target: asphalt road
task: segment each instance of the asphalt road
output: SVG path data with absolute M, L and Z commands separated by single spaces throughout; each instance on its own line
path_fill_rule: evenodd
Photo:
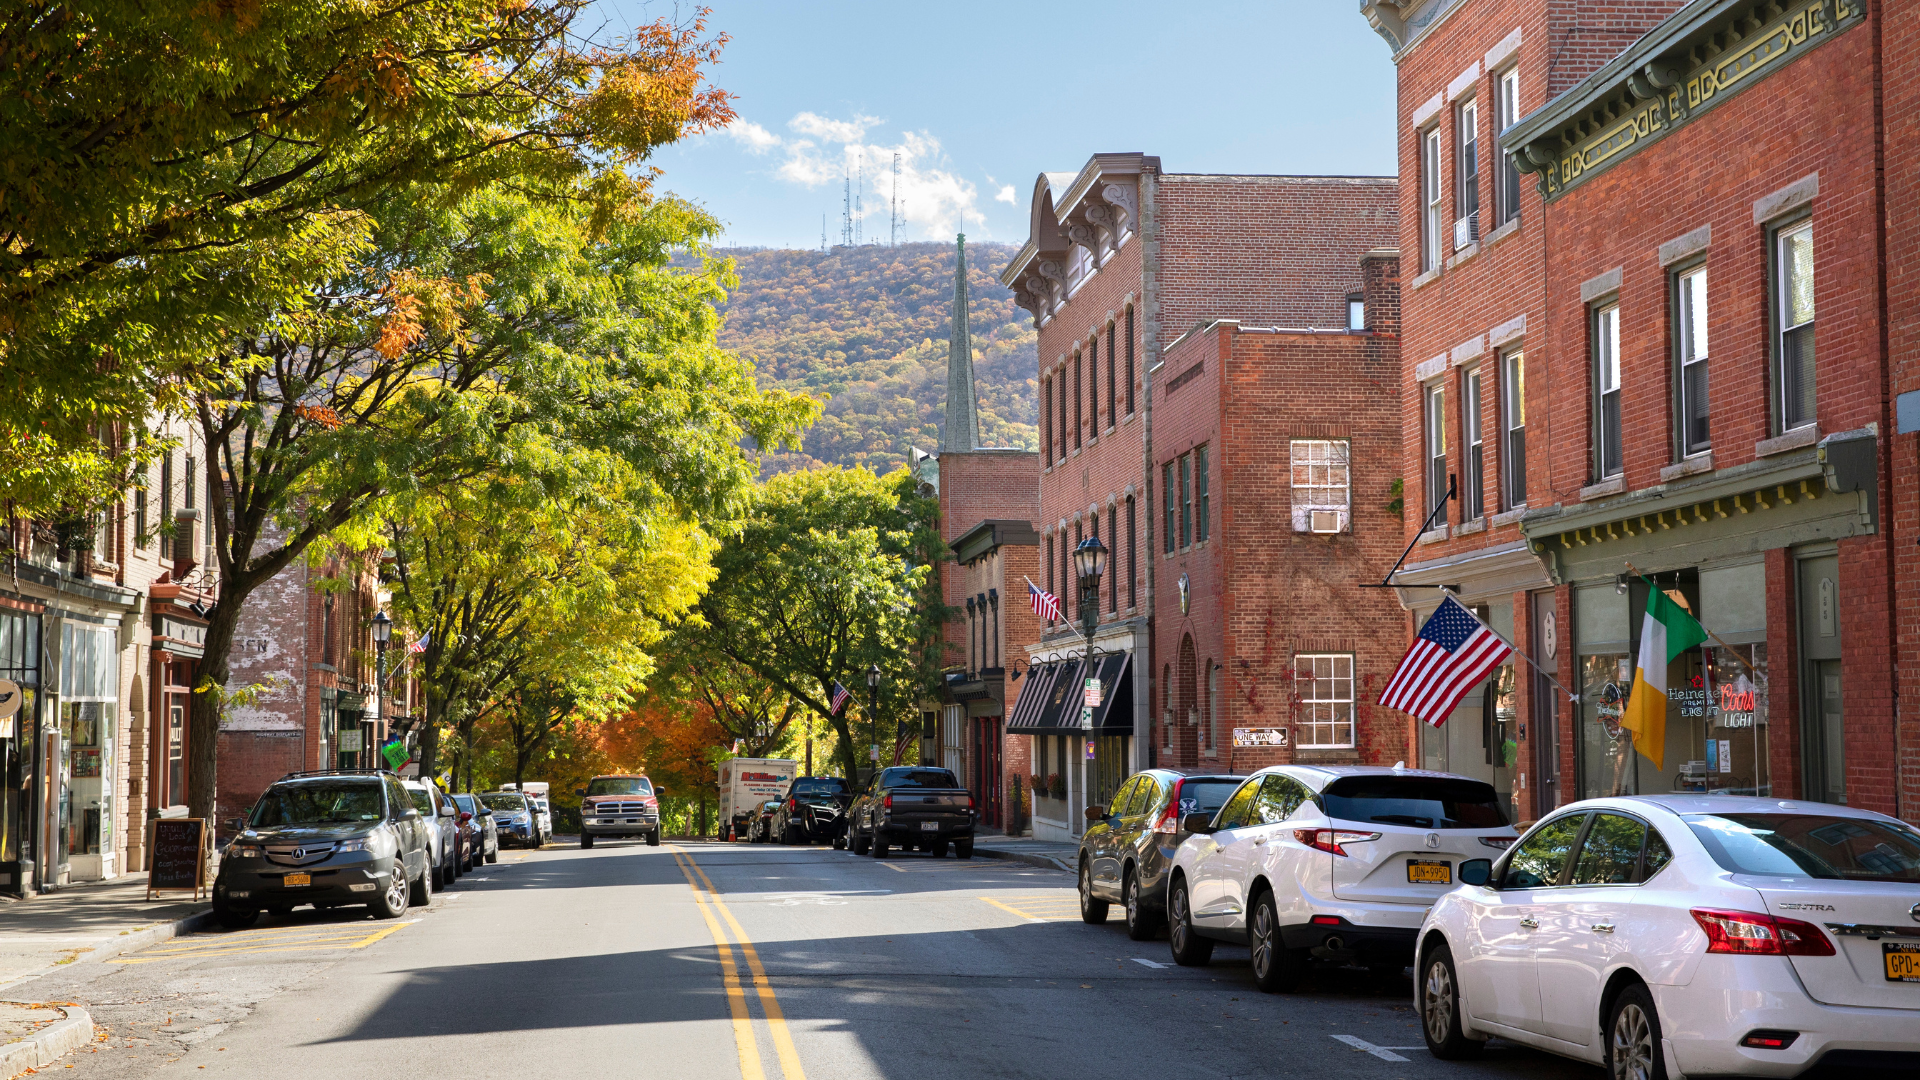
M 898 854 L 883 862 L 828 850 L 736 845 L 604 843 L 589 851 L 510 852 L 399 922 L 303 910 L 242 932 L 195 935 L 107 963 L 80 964 L 15 988 L 11 996 L 88 1003 L 105 1031 L 99 1043 L 54 1067 L 68 1077 L 224 1077 L 300 1080 L 339 1076 L 653 1077 L 696 1080 L 815 1080 L 1118 1077 L 1150 1071 L 1181 1077 L 1600 1077 L 1599 1071 L 1497 1041 L 1480 1063 L 1439 1063 L 1422 1049 L 1406 978 L 1383 980 L 1359 970 L 1321 970 L 1298 995 L 1265 996 L 1251 986 L 1244 949 L 1220 948 L 1207 969 L 1174 967 L 1164 941 L 1130 943 L 1118 921 L 1095 927 L 1079 922 L 1070 876 L 1013 863 Z

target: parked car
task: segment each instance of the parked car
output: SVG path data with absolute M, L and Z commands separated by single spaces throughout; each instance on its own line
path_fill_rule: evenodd
M 644 837 L 649 846 L 658 846 L 660 839 L 658 794 L 650 779 L 642 775 L 598 775 L 576 793 L 582 796 L 580 848 L 591 848 L 596 838 Z
M 544 793 L 532 797 L 539 829 L 539 844 L 543 845 L 552 840 L 554 834 L 549 799 Z
M 760 805 L 749 826 L 748 839 L 750 843 L 770 843 L 773 839 L 772 825 L 780 804 L 778 800 L 766 800 Z
M 343 770 L 289 774 L 268 787 L 246 817 L 233 822 L 238 835 L 225 851 L 213 887 L 213 909 L 220 924 L 233 930 L 254 924 L 262 910 L 283 913 L 305 903 L 324 908 L 365 903 L 377 918 L 397 918 L 411 904 L 427 904 L 432 886 L 429 828 L 394 774 L 373 770 Z
M 838 777 L 799 777 L 790 782 L 779 801 L 772 827 L 772 834 L 779 843 L 793 845 L 834 842 L 836 847 L 841 846 L 845 833 L 845 807 L 851 798 L 846 781 Z
M 1192 813 L 1215 814 L 1246 778 L 1242 775 L 1209 773 L 1191 774 L 1175 769 L 1149 769 L 1127 779 L 1116 792 L 1110 805 L 1087 807 L 1089 825 L 1080 842 L 1077 860 L 1081 917 L 1088 923 L 1105 923 L 1112 901 L 1122 904 L 1129 936 L 1133 940 L 1151 939 L 1165 920 L 1166 875 L 1176 851 L 1188 835 L 1182 820 Z
M 949 770 L 937 767 L 901 766 L 882 769 L 871 778 L 849 808 L 848 839 L 855 854 L 885 858 L 892 847 L 931 852 L 936 858 L 944 857 L 950 844 L 959 858 L 971 859 L 976 818 L 973 798 Z
M 1260 770 L 1243 783 L 1216 815 L 1189 814 L 1185 824 L 1192 834 L 1176 852 L 1168 886 L 1169 942 L 1177 964 L 1206 964 L 1217 940 L 1247 944 L 1255 983 L 1265 992 L 1294 990 L 1312 958 L 1361 963 L 1380 972 L 1398 972 L 1408 965 L 1425 911 L 1469 874 L 1484 874 L 1517 835 L 1505 819 L 1504 802 L 1490 784 L 1448 773 L 1383 767 L 1282 765 Z
M 426 824 L 431 846 L 431 884 L 434 889 L 448 888 L 458 876 L 463 839 L 457 818 L 458 810 L 454 803 L 443 794 L 431 780 L 405 779 L 402 783 L 415 807 L 419 810 Z
M 537 814 L 531 800 L 517 792 L 496 792 L 479 795 L 480 802 L 491 811 L 498 843 L 529 847 L 538 847 Z
M 472 864 L 465 868 L 471 870 L 473 865 L 497 862 L 499 847 L 498 826 L 491 810 L 478 795 L 462 793 L 451 796 L 461 812 L 461 821 L 469 827 L 469 840 Z
M 1664 1078 L 1671 1067 L 1687 1075 L 1795 1076 L 1816 1065 L 1920 1069 L 1920 843 L 1920 831 L 1893 817 L 1844 806 L 1739 796 L 1659 795 L 1586 800 L 1561 808 L 1535 826 L 1481 878 L 1443 896 L 1421 926 L 1414 995 L 1429 1049 L 1439 1058 L 1473 1058 L 1492 1034 L 1608 1068 L 1612 1077 Z

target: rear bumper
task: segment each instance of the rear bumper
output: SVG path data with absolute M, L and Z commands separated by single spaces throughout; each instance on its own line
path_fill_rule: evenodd
M 875 827 L 875 834 L 886 838 L 890 843 L 915 842 L 927 840 L 948 841 L 971 839 L 974 831 L 973 822 L 934 821 L 935 829 L 923 829 L 923 821 L 902 822 L 885 822 Z
M 1827 1006 L 1810 1000 L 1783 958 L 1707 955 L 1686 986 L 1663 985 L 1652 987 L 1671 1061 L 1688 1076 L 1793 1077 L 1819 1065 L 1832 1074 L 1854 1069 L 1905 1069 L 1908 1075 L 1920 1075 L 1920 1009 Z M 1794 1042 L 1782 1051 L 1741 1048 L 1739 1040 L 1756 1028 L 1798 1032 Z
M 1358 954 L 1364 962 L 1389 962 L 1397 960 L 1410 965 L 1414 960 L 1418 928 L 1357 925 L 1342 919 L 1339 924 L 1299 924 L 1281 928 L 1283 943 L 1288 949 L 1306 949 L 1325 948 L 1337 953 L 1348 952 Z

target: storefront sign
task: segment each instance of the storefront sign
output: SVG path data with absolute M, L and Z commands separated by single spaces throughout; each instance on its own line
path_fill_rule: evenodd
M 148 893 L 149 899 L 156 890 L 192 890 L 197 896 L 205 886 L 206 852 L 208 836 L 205 819 L 196 818 L 165 818 L 154 821 L 154 834 Z
M 1233 746 L 1237 748 L 1258 747 L 1282 747 L 1288 745 L 1288 731 L 1283 728 L 1234 728 L 1232 732 Z
M 1557 620 L 1554 612 L 1550 610 L 1544 614 L 1543 623 L 1543 642 L 1544 654 L 1547 659 L 1552 659 L 1556 656 L 1557 648 Z
M 338 734 L 338 750 L 343 753 L 357 753 L 363 749 L 363 732 L 357 728 L 341 729 Z

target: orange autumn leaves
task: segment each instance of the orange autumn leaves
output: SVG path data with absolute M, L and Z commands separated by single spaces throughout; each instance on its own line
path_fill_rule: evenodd
M 464 324 L 463 311 L 485 303 L 485 287 L 491 280 L 489 275 L 478 273 L 459 279 L 429 276 L 403 268 L 391 274 L 379 297 L 387 304 L 378 326 L 373 347 L 384 359 L 394 360 L 432 332 L 445 336 L 456 334 Z

